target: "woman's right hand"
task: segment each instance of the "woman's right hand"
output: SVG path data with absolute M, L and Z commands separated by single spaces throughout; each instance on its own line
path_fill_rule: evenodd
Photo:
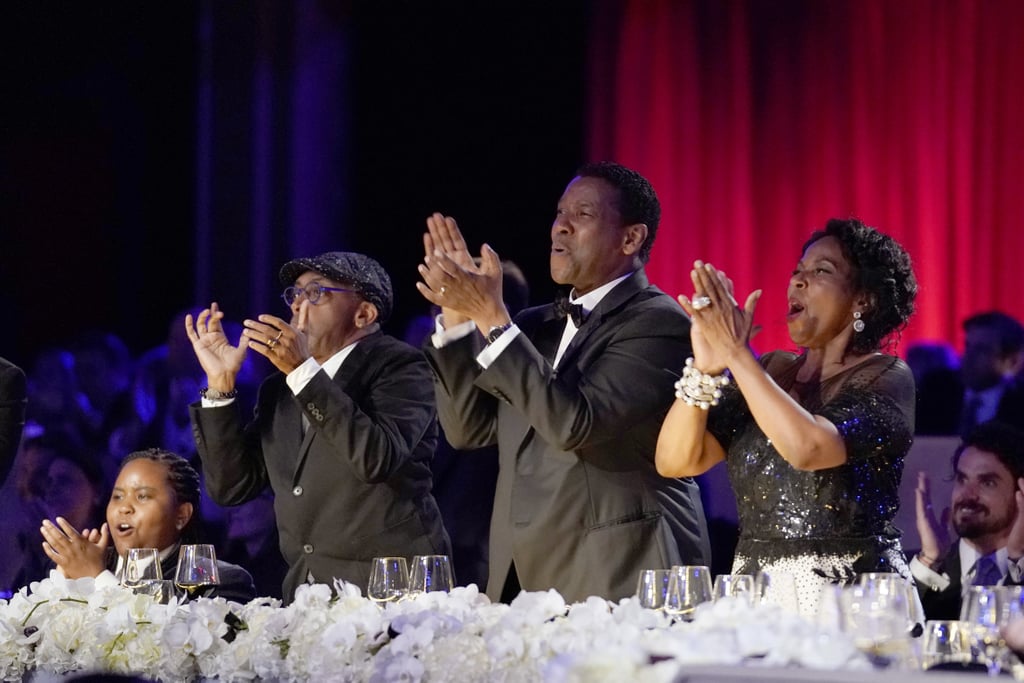
M 45 553 L 60 569 L 64 576 L 70 579 L 98 576 L 104 569 L 104 556 L 109 540 L 109 527 L 104 523 L 98 533 L 94 530 L 77 531 L 64 517 L 57 517 L 54 523 L 49 520 L 43 520 L 40 531 L 45 540 L 42 544 Z
M 695 292 L 692 301 L 684 296 L 679 296 L 679 301 L 691 319 L 691 342 L 693 347 L 695 367 L 706 374 L 719 375 L 729 366 L 730 360 L 736 352 L 747 348 L 754 329 L 753 318 L 756 305 L 761 295 L 761 290 L 756 290 L 749 295 L 742 310 L 738 305 L 733 294 L 733 283 L 724 273 L 700 261 L 695 261 L 691 276 Z M 703 305 L 694 305 L 703 299 Z

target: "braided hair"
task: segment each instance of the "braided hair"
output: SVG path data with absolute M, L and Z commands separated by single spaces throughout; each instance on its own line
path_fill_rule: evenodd
M 175 495 L 175 504 L 188 503 L 192 504 L 194 512 L 188 523 L 181 532 L 183 542 L 194 542 L 196 534 L 194 521 L 198 518 L 200 495 L 200 478 L 198 473 L 185 458 L 173 452 L 159 448 L 151 448 L 129 453 L 122 461 L 121 468 L 134 460 L 145 459 L 164 465 L 167 471 L 167 479 Z

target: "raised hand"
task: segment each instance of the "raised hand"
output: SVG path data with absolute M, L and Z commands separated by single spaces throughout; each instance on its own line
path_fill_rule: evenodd
M 692 320 L 691 341 L 693 346 L 695 366 L 703 372 L 717 375 L 728 367 L 733 354 L 748 347 L 749 341 L 754 331 L 753 318 L 757 303 L 761 295 L 761 290 L 756 290 L 747 297 L 744 307 L 740 309 L 733 295 L 733 282 L 722 271 L 718 271 L 711 264 L 695 261 L 691 276 L 695 292 L 692 300 L 682 295 L 678 300 Z
M 944 557 L 950 546 L 950 539 L 948 529 L 950 511 L 948 507 L 944 508 L 941 516 L 937 518 L 933 510 L 930 487 L 930 481 L 926 472 L 918 472 L 917 484 L 915 491 L 916 526 L 921 542 L 921 548 L 918 559 L 928 567 L 933 568 Z
M 470 256 L 464 240 L 453 218 L 435 214 L 427 219 L 428 233 L 424 235 L 425 259 L 418 269 L 423 281 L 416 284 L 418 290 L 430 302 L 441 307 L 444 324 L 448 327 L 472 319 L 485 334 L 490 327 L 502 325 L 510 320 L 502 296 L 502 271 L 499 256 L 487 244 L 483 245 L 478 265 Z
M 210 307 L 200 312 L 194 322 L 191 314 L 186 315 L 184 324 L 187 335 L 191 342 L 198 361 L 207 375 L 211 388 L 224 392 L 232 390 L 235 384 L 235 379 L 243 364 L 248 347 L 240 342 L 238 346 L 233 346 L 227 338 L 222 325 L 224 315 L 215 301 Z
M 312 355 L 308 333 L 308 312 L 311 305 L 308 300 L 303 299 L 300 304 L 292 324 L 279 317 L 267 314 L 260 315 L 256 320 L 244 320 L 243 340 L 247 341 L 249 347 L 267 358 L 278 369 L 286 375 L 296 368 Z
M 64 517 L 57 517 L 55 523 L 44 519 L 39 530 L 45 540 L 42 544 L 44 552 L 60 569 L 67 578 L 72 579 L 98 576 L 104 569 L 104 555 L 110 539 L 108 526 L 104 523 L 98 532 L 94 530 L 77 531 Z
M 1016 515 L 1007 540 L 1007 553 L 1009 558 L 1018 559 L 1024 556 L 1024 478 L 1019 478 L 1017 482 L 1018 489 L 1015 493 Z

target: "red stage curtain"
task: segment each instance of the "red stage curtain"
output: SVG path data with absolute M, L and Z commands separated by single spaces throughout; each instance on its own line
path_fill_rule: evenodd
M 901 351 L 914 340 L 941 338 L 962 347 L 961 321 L 971 313 L 998 308 L 1024 320 L 1024 231 L 1017 211 L 1024 194 L 1024 3 L 1017 0 L 733 0 L 634 0 L 596 5 L 590 54 L 588 151 L 591 159 L 613 159 L 642 172 L 652 181 L 663 203 L 663 221 L 648 273 L 669 294 L 691 293 L 688 273 L 694 258 L 713 262 L 733 277 L 741 303 L 751 289 L 765 289 L 756 319 L 765 329 L 755 343 L 759 350 L 791 347 L 784 323 L 786 284 L 805 238 L 828 218 L 854 216 L 896 237 L 912 255 L 920 285 L 918 312 L 902 336 Z

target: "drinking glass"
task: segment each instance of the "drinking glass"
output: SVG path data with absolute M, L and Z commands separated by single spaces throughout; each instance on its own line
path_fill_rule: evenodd
M 636 594 L 641 606 L 650 609 L 660 609 L 664 606 L 669 584 L 670 570 L 664 569 L 646 569 L 640 571 Z
M 405 557 L 377 557 L 372 560 L 371 571 L 367 591 L 367 597 L 379 605 L 393 601 L 397 601 L 404 597 L 409 590 L 409 574 Z
M 409 581 L 409 594 L 439 591 L 448 592 L 454 587 L 454 582 L 449 557 L 445 555 L 419 555 L 413 557 Z
M 179 552 L 179 559 L 174 582 L 176 586 L 188 592 L 190 597 L 203 587 L 219 584 L 219 576 L 214 546 L 207 544 L 181 545 Z
M 668 591 L 665 598 L 664 610 L 669 616 L 687 621 L 692 620 L 698 605 L 712 600 L 712 588 L 711 571 L 709 567 L 705 566 L 682 565 L 672 567 L 670 571 Z
M 751 605 L 754 601 L 754 590 L 755 584 L 753 575 L 745 574 L 723 574 L 715 577 L 713 587 L 713 600 L 731 597 L 739 598 Z
M 799 599 L 793 574 L 786 572 L 774 572 L 760 572 L 755 575 L 754 588 L 754 598 L 756 603 L 766 605 L 776 605 L 793 614 L 800 614 L 800 608 Z
M 903 593 L 905 597 L 907 630 L 914 636 L 920 635 L 925 621 L 923 610 L 916 588 L 913 583 L 896 573 L 869 572 L 860 574 L 857 579 L 858 584 L 870 587 L 882 595 Z
M 157 548 L 129 548 L 126 555 L 121 580 L 122 585 L 131 588 L 135 588 L 163 578 L 161 570 Z
M 840 617 L 842 629 L 850 636 L 856 647 L 864 653 L 875 667 L 884 668 L 901 661 L 908 663 L 913 654 L 910 635 L 907 626 L 908 604 L 908 592 L 903 588 L 892 590 L 892 584 L 879 585 L 870 583 L 853 585 L 842 589 L 840 596 Z
M 922 658 L 922 668 L 927 669 L 947 664 L 967 664 L 972 660 L 971 647 L 971 641 L 969 629 L 964 622 L 944 620 L 928 620 L 925 624 L 922 640 L 921 654 Z
M 965 595 L 961 607 L 961 621 L 967 624 L 975 657 L 986 665 L 989 675 L 998 675 L 1004 667 L 1009 664 L 1011 653 L 1002 636 L 1001 629 L 1013 619 L 1020 617 L 1024 595 L 1020 586 L 971 586 Z

